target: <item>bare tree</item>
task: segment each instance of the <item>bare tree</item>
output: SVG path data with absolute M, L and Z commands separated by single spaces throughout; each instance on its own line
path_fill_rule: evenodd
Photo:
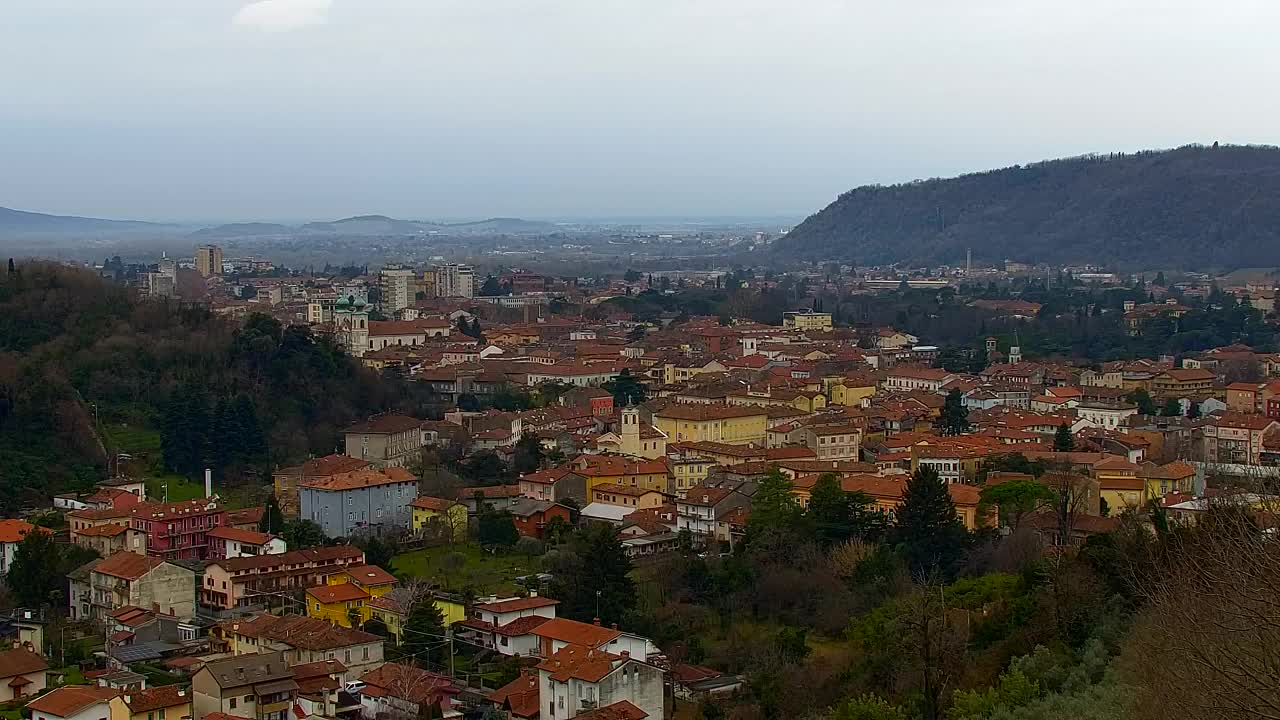
M 1095 514 L 1090 511 L 1097 500 L 1096 483 L 1088 478 L 1074 473 L 1067 467 L 1056 467 L 1051 469 L 1041 477 L 1041 481 L 1051 489 L 1053 495 L 1048 501 L 1048 506 L 1054 517 L 1056 525 L 1055 543 L 1062 548 L 1071 544 L 1078 516 L 1086 514 Z
M 927 720 L 938 720 L 944 716 L 947 700 L 963 670 L 966 628 L 959 615 L 949 608 L 944 588 L 940 581 L 929 580 L 900 604 L 900 611 L 895 620 L 903 666 L 898 674 L 899 682 L 909 684 L 922 693 L 924 716 Z

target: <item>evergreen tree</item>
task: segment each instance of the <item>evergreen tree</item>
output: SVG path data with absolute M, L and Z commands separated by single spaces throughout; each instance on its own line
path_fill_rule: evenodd
M 1054 436 L 1053 447 L 1055 452 L 1070 452 L 1074 450 L 1074 441 L 1073 436 L 1069 427 L 1065 422 L 1058 426 Z
M 415 600 L 406 619 L 402 632 L 403 646 L 406 652 L 417 660 L 420 665 L 427 667 L 441 659 L 447 659 L 447 642 L 444 636 L 445 622 L 443 614 L 429 594 L 425 594 Z
M 635 607 L 636 595 L 634 583 L 630 576 L 632 565 L 621 544 L 616 528 L 606 524 L 594 524 L 575 535 L 568 552 L 561 553 L 562 562 L 552 570 L 553 578 L 549 591 L 550 595 L 561 602 L 556 613 L 584 622 L 599 618 L 603 624 L 624 622 L 629 612 Z
M 324 545 L 327 539 L 321 527 L 313 521 L 307 520 L 295 520 L 285 524 L 283 531 L 280 533 L 289 550 L 297 550 Z
M 752 508 L 747 520 L 747 536 L 748 542 L 766 532 L 792 533 L 803 534 L 801 524 L 803 513 L 792 491 L 793 487 L 791 480 L 774 466 L 759 483 L 755 494 L 752 499 Z
M 16 545 L 10 567 L 4 578 L 6 583 L 21 605 L 34 608 L 49 606 L 57 607 L 65 603 L 59 599 L 64 579 L 57 560 L 61 551 L 54 541 L 51 533 L 43 530 L 37 530 L 26 534 Z
M 512 469 L 516 472 L 522 474 L 535 472 L 541 468 L 546 454 L 541 441 L 535 433 L 525 433 L 515 445 L 512 460 Z
M 285 523 L 283 515 L 274 493 L 268 496 L 264 507 L 264 511 L 258 527 L 260 532 L 279 535 L 284 531 Z
M 1138 412 L 1143 415 L 1153 416 L 1157 414 L 1157 408 L 1153 400 L 1146 389 L 1138 388 L 1125 396 L 1128 401 L 1135 403 L 1138 407 Z
M 1190 402 L 1187 411 L 1186 417 L 1193 419 L 1199 418 L 1201 415 L 1201 407 L 1199 403 L 1195 402 Z
M 487 546 L 514 547 L 520 536 L 515 527 L 510 513 L 505 511 L 497 511 L 487 506 L 479 515 L 478 522 L 478 538 L 481 544 Z
M 968 419 L 969 410 L 964 406 L 963 396 L 958 389 L 953 389 L 948 393 L 940 416 L 937 422 L 937 428 L 944 435 L 958 435 L 967 431 L 970 427 Z
M 1172 398 L 1167 399 L 1161 411 L 1161 415 L 1168 417 L 1175 417 L 1183 415 L 1180 400 L 1170 397 Z
M 898 544 L 902 547 L 909 569 L 915 577 L 920 578 L 939 573 L 946 579 L 954 575 L 966 538 L 966 531 L 958 516 L 946 484 L 932 468 L 922 466 L 908 479 L 902 504 L 898 509 L 894 534 Z
M 811 490 L 807 516 L 818 540 L 826 545 L 833 545 L 852 539 L 876 540 L 882 536 L 884 529 L 884 515 L 874 509 L 874 501 L 864 493 L 852 493 L 844 491 L 837 476 L 831 472 L 819 477 Z
M 641 403 L 645 400 L 647 395 L 645 387 L 631 372 L 629 368 L 624 368 L 616 378 L 602 385 L 603 389 L 613 394 L 616 407 L 624 407 Z
M 356 544 L 364 551 L 366 564 L 376 566 L 391 572 L 395 550 L 393 545 L 376 536 L 370 536 Z

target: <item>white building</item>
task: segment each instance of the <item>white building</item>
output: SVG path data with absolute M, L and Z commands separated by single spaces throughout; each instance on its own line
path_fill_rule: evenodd
M 1138 414 L 1138 409 L 1135 405 L 1124 403 L 1111 403 L 1089 402 L 1080 404 L 1076 408 L 1078 418 L 1076 430 L 1080 427 L 1095 427 L 1107 429 L 1114 429 L 1126 427 L 1128 417 Z
M 380 275 L 382 295 L 382 308 L 385 313 L 390 314 L 408 307 L 415 302 L 415 275 L 413 270 L 394 267 L 390 267 L 382 270 Z
M 614 653 L 579 645 L 568 645 L 538 664 L 540 717 L 554 720 L 569 719 L 597 709 L 613 707 L 621 711 L 639 710 L 643 715 L 632 712 L 619 712 L 618 717 L 664 718 L 663 669 L 630 656 L 627 652 Z
M 67 686 L 57 688 L 31 702 L 27 706 L 33 720 L 101 720 L 110 716 L 109 703 L 112 698 L 122 693 L 118 689 L 95 686 Z
M 474 268 L 468 265 L 452 264 L 435 266 L 434 271 L 436 297 L 461 297 L 470 298 L 475 296 L 475 275 Z

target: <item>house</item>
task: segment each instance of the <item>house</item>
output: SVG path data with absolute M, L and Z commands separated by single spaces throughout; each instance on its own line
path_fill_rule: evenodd
M 585 477 L 573 470 L 572 466 L 566 463 L 559 466 L 521 475 L 519 481 L 520 494 L 531 499 L 546 500 L 558 502 L 571 498 L 581 504 L 586 502 L 587 494 Z
M 538 637 L 538 655 L 546 659 L 568 645 L 578 645 L 615 653 L 626 653 L 635 658 L 647 658 L 659 651 L 648 638 L 619 630 L 616 624 L 606 628 L 600 625 L 598 621 L 594 625 L 563 618 L 554 618 L 534 629 L 531 633 Z
M 270 534 L 224 526 L 215 528 L 207 533 L 209 559 L 225 559 L 238 557 L 281 554 L 287 551 L 286 544 L 283 539 Z
M 563 647 L 538 664 L 540 705 L 546 710 L 539 717 L 555 720 L 595 716 L 602 719 L 610 716 L 632 720 L 665 718 L 663 670 L 625 653 L 615 653 L 574 643 Z M 625 713 L 598 714 L 608 707 Z
M 492 599 L 486 602 L 477 602 L 472 608 L 468 617 L 457 623 L 455 627 L 469 642 L 492 650 L 502 655 L 516 657 L 534 657 L 540 655 L 541 641 L 534 633 L 537 628 L 556 617 L 556 600 L 535 595 L 525 598 Z
M 666 457 L 667 436 L 664 432 L 645 423 L 641 424 L 638 408 L 626 408 L 621 411 L 618 431 L 604 433 L 595 439 L 595 444 L 599 451 L 650 459 Z
M 743 680 L 737 676 L 724 674 L 711 668 L 686 664 L 678 664 L 671 669 L 671 681 L 675 697 L 688 702 L 697 703 L 726 698 L 737 694 L 744 686 Z
M 78 619 L 105 621 L 116 609 L 126 606 L 151 608 L 160 613 L 186 618 L 195 614 L 195 572 L 189 567 L 155 557 L 126 552 L 119 552 L 107 558 L 92 561 L 81 568 L 87 570 L 87 584 L 83 587 L 73 582 L 73 592 L 69 601 L 72 615 Z
M 93 549 L 102 557 L 125 551 L 146 554 L 147 548 L 145 534 L 125 524 L 105 523 L 90 526 L 78 531 L 72 531 L 72 540 L 75 544 Z
M 419 496 L 409 503 L 411 514 L 410 530 L 416 535 L 427 535 L 456 542 L 465 541 L 468 527 L 468 509 L 462 504 L 452 500 L 427 496 Z
M 360 625 L 372 618 L 372 608 L 368 605 L 372 599 L 386 595 L 395 587 L 397 581 L 395 577 L 380 567 L 369 565 L 347 567 L 328 576 L 324 585 L 309 588 L 305 591 L 308 616 L 327 620 L 332 623 L 346 627 L 353 627 L 352 618 L 356 618 Z
M 369 461 L 344 455 L 334 455 L 310 459 L 300 465 L 280 469 L 273 472 L 274 493 L 283 515 L 287 518 L 298 518 L 300 511 L 299 487 L 305 481 L 328 478 L 334 475 L 362 470 L 371 466 Z
M 409 527 L 411 516 L 410 504 L 417 496 L 417 479 L 402 467 L 390 465 L 380 470 L 372 468 L 334 475 L 328 478 L 303 481 L 300 487 L 301 518 L 312 520 L 330 537 L 344 537 L 363 534 L 379 534 Z
M 768 413 L 764 408 L 756 406 L 673 403 L 653 414 L 654 424 L 671 442 L 695 442 L 708 441 L 739 445 L 752 444 L 764 445 L 767 439 Z
M 486 698 L 510 720 L 536 720 L 539 716 L 541 705 L 539 701 L 539 678 L 536 672 L 524 671 L 513 681 L 490 693 Z
M 606 483 L 597 485 L 592 490 L 592 503 L 602 503 L 623 506 L 631 509 L 659 507 L 666 503 L 668 496 L 660 491 L 623 485 Z
M 832 313 L 816 312 L 812 310 L 802 310 L 800 311 L 789 311 L 783 313 L 783 327 L 805 331 L 813 330 L 823 332 L 830 332 L 833 328 Z
M 622 485 L 668 493 L 672 490 L 670 471 L 666 458 L 646 460 L 615 455 L 594 455 L 584 454 L 573 460 L 570 464 L 574 472 L 584 478 L 586 492 L 589 497 L 596 486 L 604 484 Z
M 110 720 L 193 720 L 192 698 L 190 691 L 180 685 L 163 685 L 117 695 L 109 700 Z
M 554 518 L 560 518 L 568 526 L 571 522 L 571 511 L 567 506 L 549 501 L 523 498 L 514 503 L 508 508 L 517 531 L 523 536 L 541 539 L 548 523 Z
M 1151 380 L 1151 393 L 1153 397 L 1159 399 L 1192 397 L 1198 400 L 1212 395 L 1216 375 L 1211 371 L 1203 369 L 1171 368 L 1158 374 Z
M 18 543 L 35 529 L 34 525 L 21 520 L 13 519 L 0 520 L 0 576 L 5 575 L 12 563 Z
M 478 514 L 486 507 L 500 511 L 509 508 L 521 499 L 520 487 L 517 483 L 510 485 L 482 486 L 463 487 L 458 490 L 457 501 L 467 507 L 469 517 Z
M 612 394 L 598 387 L 574 387 L 560 397 L 560 404 L 566 406 L 587 408 L 593 416 L 606 417 L 612 414 L 614 409 L 614 398 Z
M 1211 464 L 1260 465 L 1265 441 L 1280 432 L 1280 421 L 1264 416 L 1227 413 L 1208 417 L 1202 429 L 1204 448 L 1204 461 Z
M 208 531 L 227 524 L 225 508 L 214 498 L 176 502 L 145 502 L 119 508 L 78 510 L 67 513 L 71 541 L 77 544 L 117 552 L 122 550 L 174 560 L 202 560 L 207 558 Z M 117 525 L 127 528 L 126 532 L 93 529 L 105 525 Z
M 284 653 L 280 652 L 267 652 L 260 654 L 247 654 L 207 662 L 192 678 L 192 708 L 195 718 L 202 719 L 213 713 L 218 713 L 256 720 L 291 720 L 291 710 L 297 698 L 298 685 Z
M 396 644 L 401 644 L 402 629 L 413 604 L 412 589 L 397 587 L 380 596 L 371 598 L 367 603 L 372 618 L 381 621 Z M 447 626 L 466 618 L 466 609 L 463 599 L 441 594 L 433 594 L 431 600 L 441 614 Z
M 105 720 L 110 716 L 109 700 L 121 693 L 116 688 L 95 686 L 77 686 L 58 687 L 25 705 L 32 720 Z
M 302 713 L 297 713 L 299 720 L 309 716 L 318 716 L 328 718 L 337 717 L 341 701 L 339 693 L 344 686 L 342 679 L 347 673 L 346 667 L 336 659 L 319 661 L 292 665 L 290 669 L 298 686 L 297 696 L 298 702 L 297 708 L 301 709 Z
M 882 387 L 889 391 L 901 391 L 922 390 L 933 393 L 937 393 L 941 387 L 955 379 L 955 375 L 943 369 L 917 366 L 903 365 L 892 368 L 887 373 Z
M 1079 404 L 1076 408 L 1078 423 L 1072 426 L 1076 430 L 1085 427 L 1093 427 L 1107 429 L 1123 428 L 1127 426 L 1128 418 L 1138 414 L 1138 407 L 1132 403 L 1122 402 L 1088 401 Z
M 803 428 L 802 432 L 804 445 L 811 450 L 816 458 L 822 460 L 849 459 L 858 459 L 862 430 L 856 426 L 847 424 L 836 424 L 834 425 L 816 425 Z
M 0 651 L 0 703 L 9 701 L 26 696 L 33 696 L 42 693 L 46 687 L 46 672 L 49 668 L 48 663 L 37 653 L 25 648 L 15 648 Z
M 366 461 L 377 467 L 405 467 L 416 460 L 422 447 L 421 421 L 415 418 L 399 415 L 379 415 L 347 428 L 344 432 L 346 455 Z
M 282 592 L 293 592 L 324 583 L 329 575 L 343 567 L 364 565 L 364 553 L 358 547 L 345 545 L 290 551 L 276 555 L 247 556 L 210 562 L 204 569 L 200 598 L 201 605 L 220 610 L 229 610 L 261 603 L 263 595 Z
M 381 637 L 362 631 L 336 625 L 320 619 L 293 615 L 272 615 L 263 613 L 246 619 L 224 621 L 216 626 L 211 634 L 219 640 L 226 650 L 237 656 L 252 655 L 256 653 L 279 653 L 290 664 L 318 662 L 337 658 L 347 669 L 345 680 L 351 680 L 383 663 L 384 644 Z
M 460 691 L 449 677 L 428 672 L 411 666 L 394 663 L 387 663 L 358 677 L 365 686 L 358 692 L 365 717 L 420 718 L 432 717 L 459 718 L 463 715 L 455 705 L 454 698 Z M 438 714 L 434 715 L 433 708 L 438 708 Z
M 715 487 L 703 485 L 691 488 L 683 498 L 677 500 L 677 531 L 688 530 L 696 537 L 706 540 L 729 541 L 729 534 L 721 518 L 734 509 L 750 507 L 750 498 L 733 487 Z

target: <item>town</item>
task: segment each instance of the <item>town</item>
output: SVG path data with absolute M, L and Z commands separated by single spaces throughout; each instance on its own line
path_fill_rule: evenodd
M 272 355 L 292 342 L 332 349 L 351 372 L 404 395 L 361 417 L 309 417 L 309 425 L 333 427 L 327 453 L 288 448 L 249 395 L 195 399 L 185 384 L 148 416 L 94 405 L 88 428 L 106 460 L 92 486 L 48 495 L 13 489 L 0 530 L 0 565 L 8 590 L 0 665 L 0 709 L 38 720 L 275 720 L 438 717 L 627 719 L 820 716 L 829 689 L 797 678 L 831 672 L 833 642 L 861 647 L 859 664 L 883 650 L 866 640 L 875 607 L 915 607 L 961 641 L 937 653 L 982 658 L 996 626 L 1016 635 L 1038 602 L 1060 623 L 1026 647 L 1027 657 L 1055 646 L 1062 672 L 1107 660 L 1104 639 L 1061 618 L 1070 611 L 1104 624 L 1123 615 L 1106 591 L 1101 546 L 1141 563 L 1136 545 L 1240 511 L 1269 533 L 1280 468 L 1280 353 L 1275 352 L 1275 278 L 1139 275 L 1009 262 L 998 268 L 944 268 L 912 275 L 828 265 L 797 273 L 631 270 L 614 277 L 577 278 L 449 264 L 295 272 L 260 259 L 245 264 L 206 244 L 192 258 L 127 269 L 117 258 L 91 269 L 11 264 L 5 298 L 68 273 L 88 273 L 144 310 L 197 314 L 233 328 L 233 352 Z M 955 679 L 911 691 L 923 717 L 979 717 L 980 692 Z M 832 718 L 905 711 L 869 696 L 833 705 Z M 1041 678 L 1020 704 L 1072 691 Z M 1099 579 L 1072 581 L 1069 599 L 1040 596 L 1086 568 Z M 760 663 L 789 671 L 790 690 L 771 689 Z M 949 627 L 953 610 L 988 617 L 963 631 Z M 950 588 L 951 604 L 934 608 L 928 588 Z M 1028 677 L 998 674 L 991 694 Z M 1098 674 L 1090 683 L 1105 695 L 1116 680 Z

